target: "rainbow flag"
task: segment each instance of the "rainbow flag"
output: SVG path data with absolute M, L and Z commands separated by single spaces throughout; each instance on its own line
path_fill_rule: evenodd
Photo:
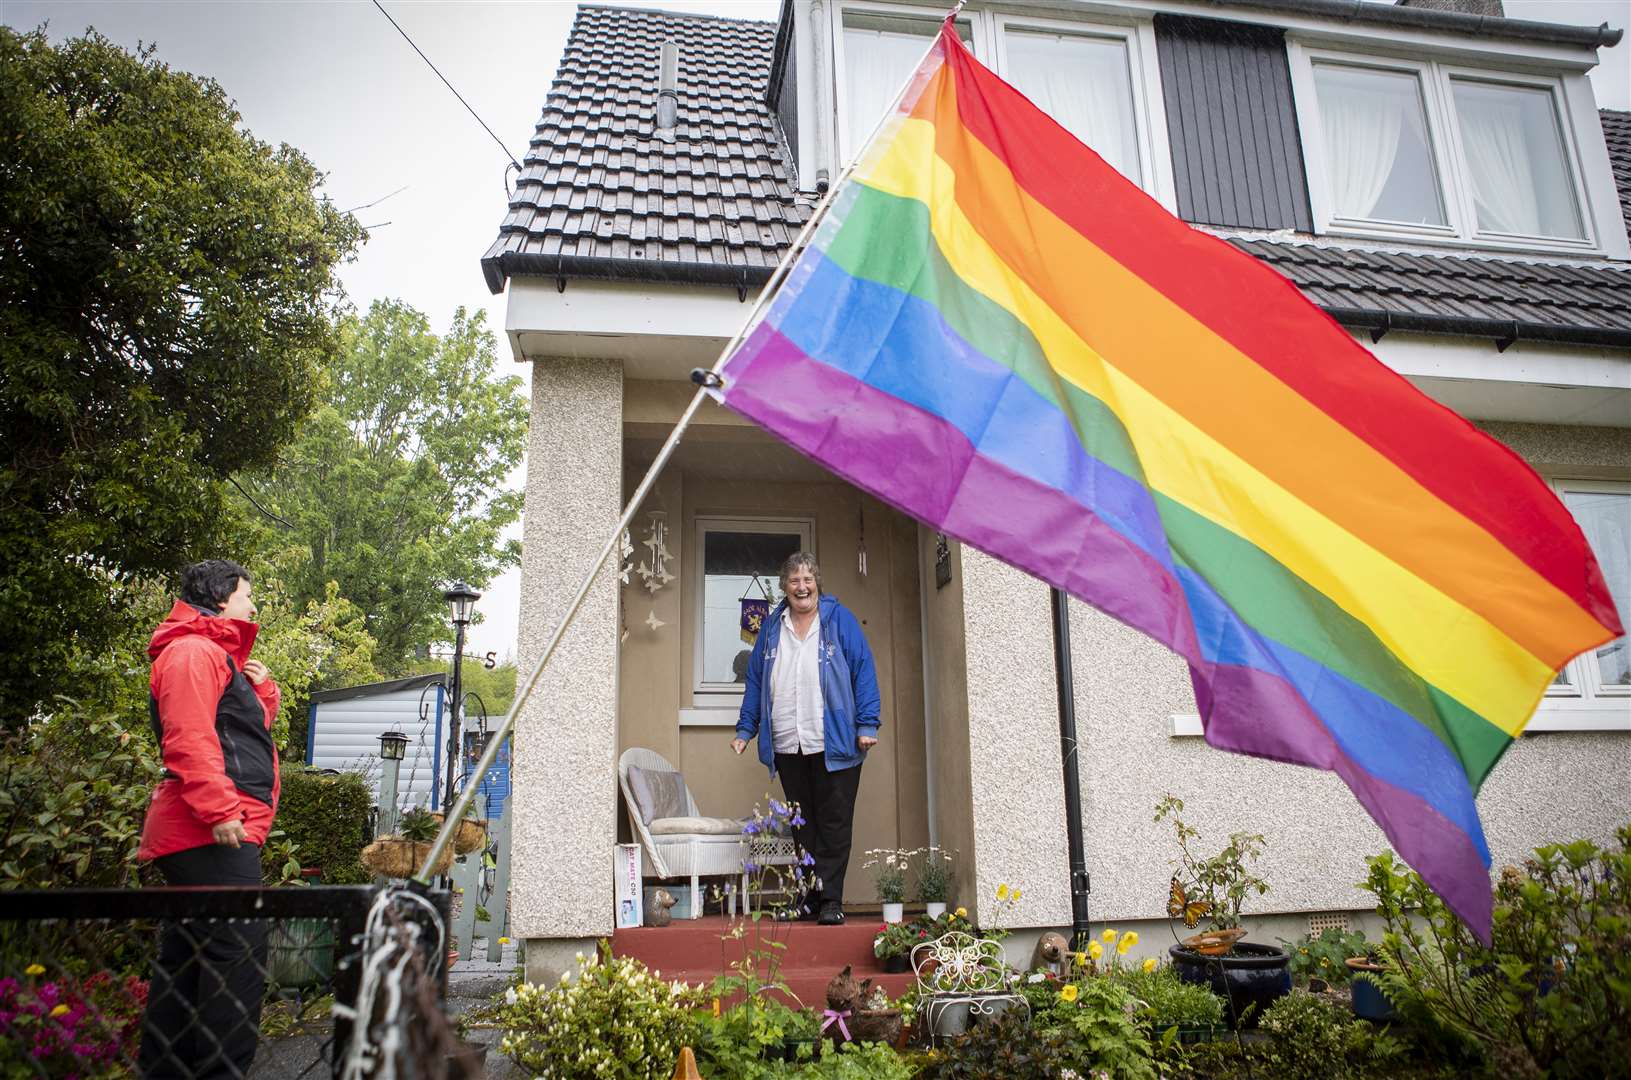
M 1522 459 L 1395 375 L 1270 268 L 1176 219 L 976 60 L 946 28 L 761 318 L 723 367 L 719 399 L 842 477 L 910 515 L 1062 589 L 1159 641 L 1187 660 L 1208 743 L 1218 748 L 1335 771 L 1345 781 L 1396 848 L 1475 931 L 1487 937 L 1491 921 L 1490 858 L 1473 797 L 1564 663 L 1623 632 L 1599 568 L 1571 515 Z

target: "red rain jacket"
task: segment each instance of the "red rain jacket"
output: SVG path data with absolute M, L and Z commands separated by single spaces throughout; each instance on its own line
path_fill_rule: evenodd
M 264 715 L 265 729 L 270 730 L 279 707 L 280 689 L 271 677 L 255 687 L 241 673 L 259 631 L 255 623 L 207 615 L 179 600 L 153 634 L 148 651 L 153 661 L 150 686 L 162 732 L 161 753 L 166 776 L 155 789 L 146 816 L 138 857 L 146 860 L 214 843 L 213 826 L 226 820 L 242 820 L 248 843 L 264 844 L 275 814 L 280 785 L 275 747 L 269 758 L 270 778 L 261 777 L 257 786 L 270 792 L 266 801 L 242 792 L 229 774 L 219 723 L 223 699 L 237 679 L 249 686 Z

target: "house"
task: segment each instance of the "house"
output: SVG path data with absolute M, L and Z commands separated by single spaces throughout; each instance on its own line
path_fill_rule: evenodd
M 1511 447 L 1554 485 L 1592 541 L 1622 612 L 1631 612 L 1631 114 L 1597 110 L 1587 72 L 1622 30 L 1505 20 L 1499 0 L 1388 4 L 1328 0 L 969 0 L 957 23 L 974 51 L 1175 214 L 1276 268 L 1395 370 Z M 830 590 L 859 614 L 877 656 L 886 727 L 863 772 L 848 900 L 871 899 L 859 862 L 865 848 L 938 844 L 958 852 L 956 898 L 977 911 L 1001 882 L 1024 889 L 1010 922 L 1029 928 L 1068 926 L 1071 915 L 1049 590 L 1038 581 L 928 530 L 810 464 L 730 413 L 705 404 L 635 521 L 637 541 L 661 521 L 676 581 L 655 591 L 601 575 L 521 719 L 515 773 L 514 924 L 536 978 L 613 928 L 608 855 L 622 827 L 614 764 L 623 748 L 647 746 L 681 767 L 706 814 L 740 815 L 771 787 L 756 761 L 731 755 L 739 601 L 791 546 L 815 550 Z M 588 5 L 581 7 L 500 231 L 482 263 L 492 290 L 508 290 L 506 329 L 514 355 L 533 369 L 520 657 L 530 665 L 690 395 L 689 370 L 713 363 L 808 216 L 920 56 L 944 9 L 900 0 L 785 0 L 777 24 Z M 1210 841 L 1240 829 L 1269 837 L 1259 940 L 1364 919 L 1363 856 L 1384 849 L 1383 837 L 1334 775 L 1216 752 L 1204 745 L 1184 663 L 1120 624 L 1073 602 L 1070 640 L 1093 920 L 1142 929 L 1147 946 L 1161 940 L 1173 837 L 1150 817 L 1163 792 L 1179 794 Z M 1624 638 L 1569 665 L 1478 800 L 1497 869 L 1542 842 L 1582 835 L 1606 841 L 1631 811 L 1631 656 Z

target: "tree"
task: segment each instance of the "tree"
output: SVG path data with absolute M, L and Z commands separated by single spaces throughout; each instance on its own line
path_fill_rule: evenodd
M 528 412 L 518 378 L 494 376 L 496 343 L 481 311 L 472 316 L 459 308 L 446 335 L 436 336 L 423 314 L 398 301 L 376 301 L 364 317 L 348 316 L 341 325 L 342 347 L 323 401 L 274 468 L 256 476 L 249 488 L 290 529 L 284 535 L 305 553 L 283 570 L 283 580 L 296 600 L 319 599 L 330 581 L 366 614 L 369 632 L 378 644 L 377 665 L 389 674 L 403 671 L 415 646 L 448 639 L 450 632 L 442 593 L 446 583 L 460 579 L 480 587 L 519 560 L 519 545 L 501 535 L 521 514 L 522 494 L 502 487 L 523 454 Z
M 61 686 L 63 667 L 75 649 L 96 649 L 118 631 L 120 610 L 140 577 L 161 578 L 194 559 L 224 553 L 231 515 L 223 483 L 233 473 L 266 465 L 312 407 L 325 359 L 334 351 L 335 269 L 363 238 L 356 221 L 315 196 L 321 176 L 299 151 L 254 140 L 220 86 L 157 63 L 150 47 L 132 55 L 95 33 L 53 47 L 41 30 L 22 35 L 0 26 L 0 557 L 0 722 L 17 722 Z

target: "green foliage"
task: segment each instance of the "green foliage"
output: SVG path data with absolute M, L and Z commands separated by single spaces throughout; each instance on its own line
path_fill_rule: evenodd
M 600 954 L 581 959 L 577 973 L 567 972 L 557 987 L 523 985 L 515 990 L 514 1000 L 499 1009 L 499 1020 L 505 1032 L 499 1049 L 530 1074 L 564 1080 L 598 1077 L 668 1079 L 690 1027 L 688 1011 L 700 1002 L 698 991 L 657 979 L 637 959 L 613 957 L 604 943 Z
M 872 871 L 878 900 L 883 903 L 903 903 L 906 887 L 906 877 L 912 856 L 912 851 L 897 849 L 871 849 L 866 852 L 866 859 L 862 867 Z
M 54 713 L 0 738 L 0 889 L 71 887 L 124 887 L 138 885 L 137 850 L 149 795 L 160 771 L 150 737 L 139 736 L 115 719 L 88 713 L 67 701 Z
M 431 812 L 423 807 L 415 807 L 407 811 L 398 818 L 396 833 L 399 837 L 406 840 L 422 843 L 426 843 L 434 841 L 439 832 L 441 823 Z
M 916 861 L 916 886 L 917 898 L 924 903 L 948 901 L 951 882 L 952 853 L 931 844 L 912 853 Z
M 1115 969 L 1109 977 L 1124 987 L 1137 1006 L 1136 1018 L 1150 1036 L 1158 1037 L 1170 1029 L 1218 1029 L 1224 1025 L 1224 1001 L 1207 986 L 1186 982 L 1168 965 L 1148 972 L 1138 969 Z
M 315 690 L 375 682 L 382 678 L 374 666 L 375 645 L 362 610 L 339 594 L 334 582 L 327 583 L 320 597 L 300 601 L 290 594 L 273 563 L 267 565 L 267 573 L 256 578 L 254 587 L 261 626 L 254 652 L 280 684 L 281 704 L 272 735 L 286 758 L 302 759 L 305 751 L 311 692 Z M 262 564 L 258 562 L 248 567 L 255 574 Z
M 1053 1080 L 1072 1066 L 1073 1058 L 1066 1034 L 1059 1028 L 1028 1025 L 1021 1010 L 1008 1010 L 996 1022 L 977 1025 L 932 1059 L 918 1075 L 923 1080 Z
M 881 959 L 897 956 L 908 956 L 916 946 L 939 937 L 951 930 L 959 930 L 966 933 L 972 933 L 972 925 L 966 920 L 948 913 L 933 921 L 922 915 L 898 923 L 882 925 L 873 942 L 874 955 Z
M 1277 1000 L 1266 1009 L 1259 1026 L 1274 1039 L 1273 1060 L 1277 1066 L 1276 1074 L 1291 1080 L 1324 1080 L 1346 1075 L 1346 1027 L 1352 1022 L 1327 1001 L 1306 991 L 1294 989 L 1291 994 Z
M 1099 1070 L 1125 1080 L 1154 1080 L 1156 1075 L 1151 1042 L 1134 1018 L 1138 1007 L 1124 985 L 1110 978 L 1088 975 L 1059 987 L 1047 1007 L 1038 1010 L 1033 1004 L 1032 1026 L 1047 1032 L 1057 1031 L 1065 1036 L 1068 1064 L 1082 1076 Z
M 1457 1042 L 1476 1048 L 1488 1067 L 1505 1075 L 1583 1077 L 1608 1075 L 1631 1060 L 1631 824 L 1617 830 L 1618 849 L 1604 850 L 1585 840 L 1538 848 L 1522 869 L 1504 867 L 1495 890 L 1492 947 L 1482 945 L 1419 876 L 1387 853 L 1372 858 L 1366 886 L 1375 896 L 1387 929 L 1381 949 L 1388 969 L 1376 977 L 1381 988 L 1406 1018 L 1431 1025 L 1452 1049 Z
M 519 560 L 519 545 L 500 536 L 521 514 L 522 494 L 502 487 L 522 457 L 528 414 L 517 376 L 495 376 L 496 341 L 481 311 L 470 316 L 460 307 L 445 335 L 434 335 L 425 316 L 399 301 L 376 301 L 364 317 L 348 316 L 341 325 L 342 347 L 320 405 L 276 464 L 255 476 L 263 503 L 294 528 L 276 535 L 293 546 L 282 577 L 298 606 L 325 597 L 329 582 L 367 614 L 382 670 L 397 675 L 409 664 L 415 646 L 449 639 L 450 629 L 442 594 L 445 583 L 458 579 L 480 586 Z
M 1153 820 L 1159 822 L 1171 817 L 1180 851 L 1177 876 L 1188 892 L 1191 900 L 1203 900 L 1211 904 L 1209 926 L 1215 931 L 1240 926 L 1240 912 L 1248 894 L 1265 895 L 1269 890 L 1268 882 L 1250 872 L 1247 863 L 1254 863 L 1260 857 L 1266 842 L 1262 834 L 1232 833 L 1226 846 L 1214 856 L 1199 858 L 1191 851 L 1191 844 L 1200 840 L 1200 833 L 1181 818 L 1185 803 L 1168 793 L 1157 805 Z
M 819 1023 L 808 1010 L 794 1010 L 771 994 L 749 996 L 739 1004 L 718 1013 L 699 1012 L 693 1017 L 687 1039 L 698 1055 L 700 1069 L 704 1074 L 747 1078 L 778 1075 L 771 1062 L 784 1060 L 791 1039 L 793 1063 L 808 1062 L 818 1053 L 816 1043 L 820 1036 Z M 740 988 L 733 979 L 718 979 L 708 993 L 718 1000 L 727 997 Z
M 321 869 L 323 884 L 368 884 L 373 876 L 359 861 L 360 852 L 371 838 L 367 834 L 372 795 L 362 776 L 353 773 L 328 775 L 300 767 L 284 766 L 277 825 L 293 845 L 300 867 Z M 262 861 L 272 859 L 272 847 L 268 845 Z
M 1348 983 L 1351 972 L 1346 963 L 1347 958 L 1366 955 L 1371 946 L 1362 932 L 1342 930 L 1332 927 L 1315 936 L 1306 934 L 1294 941 L 1281 940 L 1291 958 L 1290 971 L 1295 981 L 1305 984 L 1309 978 L 1319 978 L 1332 985 L 1342 985 Z
M 267 466 L 314 403 L 322 365 L 334 349 L 335 270 L 363 238 L 356 221 L 315 195 L 322 176 L 299 151 L 254 140 L 218 84 L 169 69 L 145 50 L 133 56 L 95 33 L 53 45 L 43 31 L 0 30 L 0 297 L 0 566 L 0 723 L 19 724 L 60 686 L 61 673 L 75 649 L 97 653 L 120 628 L 133 579 L 164 576 L 188 562 L 229 550 L 237 499 L 224 485 L 231 473 Z

